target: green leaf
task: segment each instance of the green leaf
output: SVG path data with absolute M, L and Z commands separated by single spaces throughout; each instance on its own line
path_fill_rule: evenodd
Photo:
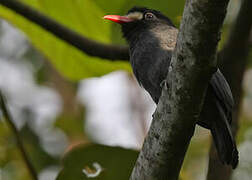
M 94 76 L 100 76 L 115 70 L 120 69 L 130 71 L 129 63 L 125 62 L 113 62 L 94 57 L 90 57 L 68 44 L 60 40 L 51 34 L 8 9 L 1 6 L 0 9 L 0 16 L 1 16 L 20 29 L 28 36 L 31 43 L 45 55 L 49 59 L 59 72 L 60 72 L 66 77 L 72 80 L 79 80 L 83 78 Z M 101 18 L 104 16 L 105 12 L 100 9 L 92 0 L 71 0 L 73 1 L 65 0 L 25 0 L 24 2 L 32 6 L 38 10 L 61 23 L 77 32 L 95 40 L 105 43 L 111 43 L 110 36 L 110 32 L 111 23 L 106 22 Z
M 102 170 L 97 177 L 93 177 L 92 179 L 97 180 L 110 180 L 129 179 L 131 172 L 133 168 L 139 152 L 133 150 L 125 149 L 118 147 L 112 147 L 101 145 L 95 144 L 97 145 L 88 145 L 90 146 L 81 145 L 75 148 L 68 153 L 63 160 L 63 167 L 62 171 L 58 174 L 57 180 L 70 180 L 68 179 L 80 180 L 91 179 L 82 171 L 85 170 L 94 175 L 97 171 L 94 166 L 96 162 Z
M 100 0 L 20 0 L 71 29 L 87 37 L 101 42 L 110 44 L 115 43 L 123 43 L 120 30 L 120 26 L 114 23 L 109 22 L 102 19 L 105 14 L 125 14 L 132 6 L 146 6 L 150 8 L 154 8 L 162 11 L 167 15 L 178 25 L 180 17 L 181 17 L 184 4 L 184 0 L 180 1 L 166 1 L 156 0 L 158 1 L 140 0 L 133 1 L 125 0 L 112 0 L 108 1 Z M 129 63 L 120 61 L 114 62 L 86 55 L 72 46 L 60 40 L 51 34 L 5 7 L 0 6 L 0 16 L 4 18 L 24 32 L 27 36 L 32 44 L 45 55 L 59 72 L 69 79 L 74 80 L 95 76 L 100 76 L 116 70 L 122 70 L 131 71 Z

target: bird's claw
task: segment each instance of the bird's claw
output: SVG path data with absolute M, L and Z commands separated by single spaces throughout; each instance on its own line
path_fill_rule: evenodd
M 163 88 L 168 89 L 168 84 L 166 80 L 167 79 L 163 80 L 160 84 L 160 87 L 162 88 L 165 87 Z

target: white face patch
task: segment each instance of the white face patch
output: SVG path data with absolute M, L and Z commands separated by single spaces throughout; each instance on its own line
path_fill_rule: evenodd
M 128 17 L 135 20 L 141 20 L 143 17 L 143 13 L 139 12 L 133 12 L 131 13 L 130 13 L 126 16 Z

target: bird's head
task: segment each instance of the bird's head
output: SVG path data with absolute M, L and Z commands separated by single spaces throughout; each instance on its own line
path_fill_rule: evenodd
M 122 30 L 124 37 L 128 40 L 129 40 L 135 37 L 140 33 L 149 29 L 155 27 L 159 25 L 166 25 L 170 26 L 175 27 L 170 19 L 164 15 L 160 12 L 156 10 L 149 9 L 144 7 L 133 7 L 133 8 L 129 10 L 127 14 L 123 16 L 117 15 L 108 15 L 104 16 L 104 19 L 107 19 L 120 24 L 122 26 Z

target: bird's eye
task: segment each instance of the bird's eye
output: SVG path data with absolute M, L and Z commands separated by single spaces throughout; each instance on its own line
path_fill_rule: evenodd
M 146 20 L 150 20 L 154 18 L 154 14 L 150 13 L 147 13 L 146 12 L 145 17 Z

